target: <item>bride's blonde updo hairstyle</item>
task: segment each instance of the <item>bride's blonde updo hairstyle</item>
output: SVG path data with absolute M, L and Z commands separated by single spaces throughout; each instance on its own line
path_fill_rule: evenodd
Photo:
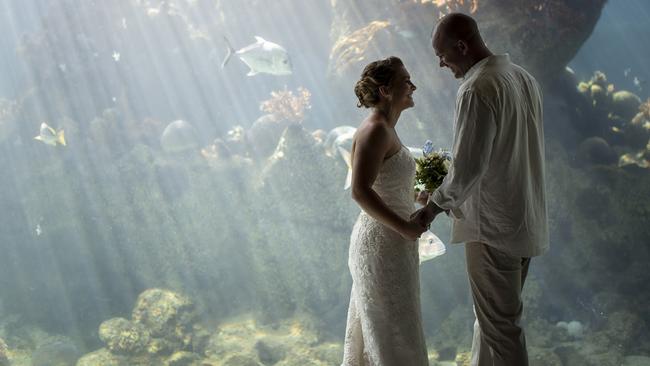
M 361 75 L 360 79 L 356 84 L 354 90 L 359 102 L 356 107 L 372 108 L 380 102 L 380 94 L 379 90 L 380 86 L 389 86 L 400 67 L 403 67 L 403 62 L 398 57 L 392 56 L 385 59 L 372 62 L 365 67 Z

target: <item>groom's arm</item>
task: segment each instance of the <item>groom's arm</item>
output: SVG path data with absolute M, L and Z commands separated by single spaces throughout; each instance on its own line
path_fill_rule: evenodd
M 428 206 L 429 210 L 437 210 L 437 213 L 457 208 L 466 200 L 473 188 L 480 180 L 487 170 L 494 140 L 496 136 L 497 128 L 494 110 L 476 91 L 470 89 L 462 94 L 458 104 L 454 153 L 454 157 L 449 172 L 438 189 L 433 192 Z

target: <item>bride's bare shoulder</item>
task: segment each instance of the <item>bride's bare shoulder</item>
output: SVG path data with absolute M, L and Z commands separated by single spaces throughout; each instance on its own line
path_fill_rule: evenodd
M 371 141 L 374 143 L 379 143 L 383 141 L 390 142 L 390 131 L 388 125 L 384 122 L 378 120 L 372 119 L 365 119 L 361 124 L 357 130 L 355 135 L 355 139 L 359 142 L 366 141 Z

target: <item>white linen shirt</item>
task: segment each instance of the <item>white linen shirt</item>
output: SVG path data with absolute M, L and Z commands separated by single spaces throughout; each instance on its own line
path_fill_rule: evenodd
M 480 61 L 468 70 L 459 88 L 456 101 L 452 163 L 448 174 L 439 188 L 430 197 L 439 207 L 451 211 L 453 219 L 451 243 L 468 242 L 481 242 L 513 256 L 530 257 L 543 254 L 549 248 L 544 176 L 544 141 L 541 93 L 535 79 L 521 67 L 510 62 L 509 55 L 492 55 Z

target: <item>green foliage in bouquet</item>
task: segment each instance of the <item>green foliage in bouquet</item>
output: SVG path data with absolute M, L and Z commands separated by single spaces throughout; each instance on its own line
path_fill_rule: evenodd
M 442 152 L 434 152 L 423 157 L 415 159 L 416 163 L 416 191 L 423 187 L 426 191 L 431 192 L 435 191 L 441 184 L 445 176 L 447 175 L 450 162 L 448 155 Z

